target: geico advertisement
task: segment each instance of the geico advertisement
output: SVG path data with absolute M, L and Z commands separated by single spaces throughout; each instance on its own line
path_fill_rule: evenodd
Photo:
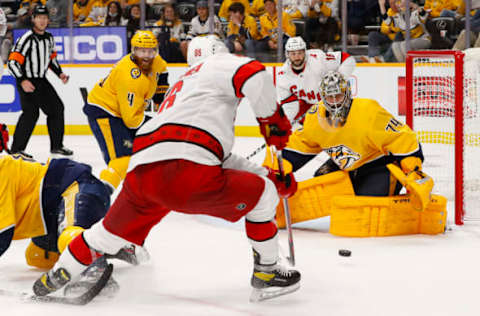
M 55 46 L 57 53 L 57 58 L 60 63 L 87 64 L 111 64 L 116 62 L 126 54 L 127 47 L 126 42 L 126 27 L 81 27 L 72 29 L 66 28 L 58 28 L 46 29 L 54 36 Z M 25 33 L 28 29 L 15 29 L 13 33 L 15 41 Z
M 358 66 L 349 80 L 352 88 L 353 97 L 369 98 L 377 100 L 381 105 L 395 116 L 399 115 L 398 106 L 399 95 L 397 91 L 398 87 L 398 78 L 405 75 L 404 67 L 400 64 L 399 66 L 385 67 L 366 67 Z M 88 125 L 87 120 L 82 111 L 84 102 L 79 88 L 86 88 L 89 92 L 97 82 L 109 73 L 111 65 L 98 67 L 75 65 L 64 65 L 63 71 L 71 77 L 69 81 L 65 86 L 50 70 L 47 77 L 54 87 L 65 105 L 65 124 L 70 125 Z M 6 69 L 0 83 L 0 111 L 3 123 L 15 125 L 21 112 L 20 102 L 15 80 Z M 236 126 L 254 126 L 258 124 L 247 100 L 245 98 L 238 107 Z M 170 65 L 168 69 L 169 75 L 169 83 L 172 84 L 186 71 L 187 67 Z M 45 124 L 45 118 L 42 113 L 38 124 Z M 273 67 L 267 66 L 267 71 L 273 74 Z M 401 115 L 400 120 L 405 119 Z

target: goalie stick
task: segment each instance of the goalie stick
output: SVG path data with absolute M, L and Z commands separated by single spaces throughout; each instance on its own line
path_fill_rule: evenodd
M 87 103 L 88 93 L 88 92 L 87 88 L 83 87 L 80 87 L 79 89 L 83 100 L 85 104 Z
M 79 296 L 75 297 L 55 296 L 40 296 L 34 295 L 24 292 L 17 292 L 9 290 L 0 289 L 0 295 L 7 296 L 16 296 L 20 297 L 25 301 L 39 302 L 46 303 L 54 303 L 70 305 L 75 305 L 79 306 L 88 304 L 91 301 L 100 293 L 107 283 L 110 278 L 112 274 L 113 268 L 113 264 L 108 264 L 107 268 L 106 268 L 101 276 L 95 284 L 83 294 Z

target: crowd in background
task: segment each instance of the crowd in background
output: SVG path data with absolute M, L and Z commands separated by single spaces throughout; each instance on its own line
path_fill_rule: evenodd
M 404 62 L 406 53 L 405 33 L 407 29 L 405 0 L 347 0 L 347 20 L 348 52 L 364 62 Z M 275 61 L 279 42 L 277 29 L 279 14 L 277 10 L 276 0 L 215 0 L 214 32 L 224 40 L 231 52 L 255 57 L 263 61 Z M 34 7 L 39 3 L 45 4 L 50 11 L 50 27 L 64 27 L 71 25 L 78 27 L 111 26 L 126 26 L 128 39 L 141 25 L 141 13 L 140 0 L 75 0 L 71 13 L 67 0 L 11 0 L 0 5 L 8 16 L 9 29 L 31 27 L 31 15 Z M 209 16 L 208 1 L 187 1 L 146 0 L 145 26 L 152 29 L 159 41 L 159 52 L 167 62 L 184 62 L 189 41 L 194 37 L 209 33 Z M 410 49 L 465 49 L 465 0 L 411 0 L 409 9 L 410 15 Z M 309 48 L 318 48 L 328 51 L 341 49 L 341 0 L 284 0 L 282 15 L 283 44 L 291 36 L 299 35 L 303 37 Z M 472 0 L 470 46 L 480 46 L 480 41 L 477 37 L 480 27 L 480 0 Z M 2 42 L 2 57 L 5 61 L 13 41 L 10 31 Z

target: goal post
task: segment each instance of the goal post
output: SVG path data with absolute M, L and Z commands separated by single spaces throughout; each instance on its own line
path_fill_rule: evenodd
M 422 144 L 425 157 L 424 171 L 431 175 L 436 183 L 434 191 L 446 196 L 450 201 L 454 201 L 456 225 L 462 225 L 465 220 L 480 220 L 479 200 L 480 182 L 480 166 L 476 167 L 475 157 L 480 157 L 480 120 L 478 116 L 479 92 L 480 84 L 477 84 L 479 72 L 480 56 L 480 49 L 463 51 L 450 50 L 434 51 L 409 51 L 406 58 L 406 123 L 416 132 L 419 139 Z

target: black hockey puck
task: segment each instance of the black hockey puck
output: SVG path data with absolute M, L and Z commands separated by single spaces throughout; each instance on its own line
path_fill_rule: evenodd
M 351 251 L 346 249 L 339 249 L 338 254 L 341 256 L 346 257 L 350 257 L 351 255 Z

